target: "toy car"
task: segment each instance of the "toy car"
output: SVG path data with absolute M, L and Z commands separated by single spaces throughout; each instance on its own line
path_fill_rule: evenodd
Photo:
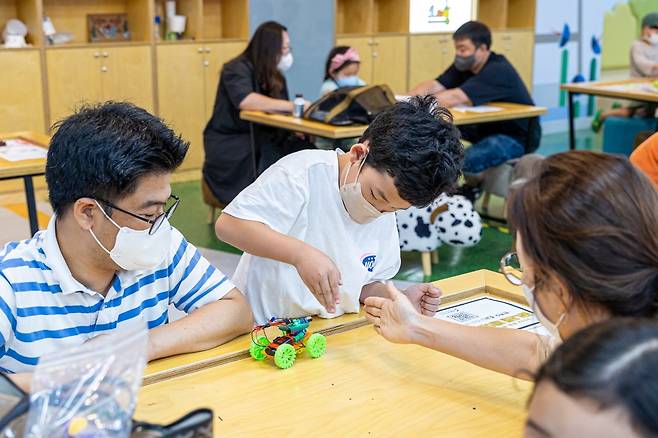
M 276 366 L 282 369 L 290 368 L 294 363 L 297 353 L 305 349 L 313 359 L 320 357 L 326 352 L 326 338 L 321 334 L 307 332 L 312 317 L 304 317 L 300 318 L 272 318 L 268 323 L 255 327 L 251 332 L 252 342 L 249 350 L 251 357 L 260 362 L 267 357 L 272 357 Z M 269 327 L 277 327 L 283 334 L 270 341 L 264 330 Z

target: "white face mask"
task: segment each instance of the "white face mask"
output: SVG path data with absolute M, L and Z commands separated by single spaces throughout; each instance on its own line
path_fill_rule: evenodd
M 652 45 L 658 45 L 658 33 L 651 33 L 646 39 L 646 41 Z
M 529 287 L 523 283 L 522 288 L 527 301 L 540 323 L 543 325 L 553 338 L 562 341 L 559 331 L 559 327 L 563 321 L 567 313 L 563 313 L 558 319 L 556 323 L 551 322 L 542 312 L 538 305 L 536 303 L 534 296 L 534 287 Z
M 286 72 L 293 64 L 294 58 L 293 60 L 293 56 L 291 52 L 290 52 L 282 56 L 281 57 L 277 66 L 278 70 L 282 72 Z
M 103 250 L 110 255 L 111 259 L 119 266 L 126 271 L 139 270 L 146 270 L 155 268 L 163 262 L 169 250 L 171 239 L 171 227 L 166 217 L 160 227 L 153 235 L 149 235 L 149 229 L 141 230 L 136 230 L 126 227 L 121 227 L 108 216 L 100 205 L 96 202 L 100 209 L 108 220 L 119 229 L 111 252 L 100 242 L 91 229 L 89 230 L 94 239 Z
M 340 188 L 340 194 L 344 205 L 351 219 L 360 224 L 365 224 L 371 222 L 384 214 L 371 205 L 363 196 L 361 190 L 361 186 L 357 179 L 365 162 L 365 156 L 359 167 L 356 178 L 354 183 L 347 184 L 347 179 L 352 163 L 348 164 L 343 184 Z

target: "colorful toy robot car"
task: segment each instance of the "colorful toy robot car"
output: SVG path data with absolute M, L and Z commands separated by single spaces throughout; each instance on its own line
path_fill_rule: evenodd
M 276 366 L 282 369 L 290 368 L 294 363 L 297 353 L 305 349 L 313 359 L 320 357 L 326 352 L 326 338 L 321 334 L 307 332 L 312 317 L 303 317 L 301 318 L 272 318 L 268 323 L 255 327 L 251 332 L 252 342 L 250 349 L 250 354 L 256 361 L 261 361 L 268 357 L 272 357 Z M 277 327 L 283 334 L 270 341 L 264 330 L 269 327 Z

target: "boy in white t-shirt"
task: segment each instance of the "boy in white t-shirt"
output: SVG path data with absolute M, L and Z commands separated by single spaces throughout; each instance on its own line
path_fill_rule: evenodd
M 359 311 L 359 305 L 367 296 L 387 296 L 383 281 L 393 278 L 400 266 L 399 242 L 394 211 L 413 206 L 426 206 L 442 193 L 451 189 L 459 176 L 463 160 L 463 149 L 449 112 L 438 106 L 434 98 L 428 95 L 397 104 L 379 115 L 349 152 L 312 150 L 295 153 L 280 160 L 243 191 L 226 207 L 216 224 L 216 233 L 220 239 L 245 251 L 233 279 L 235 286 L 245 292 L 259 325 L 272 317 L 295 317 L 313 314 L 328 318 Z M 438 309 L 441 291 L 428 284 L 411 286 L 405 292 L 420 313 L 431 315 Z

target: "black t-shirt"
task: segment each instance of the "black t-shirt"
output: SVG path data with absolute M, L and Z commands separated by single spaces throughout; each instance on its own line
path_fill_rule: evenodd
M 249 133 L 249 122 L 240 119 L 239 115 L 240 111 L 239 106 L 243 99 L 252 92 L 269 95 L 260 85 L 256 83 L 254 68 L 249 60 L 242 55 L 224 64 L 221 74 L 213 114 L 207 125 L 206 130 L 222 134 L 230 134 Z M 283 87 L 278 96 L 270 96 L 272 97 L 287 100 L 289 99 L 287 85 L 283 77 Z
M 452 65 L 436 79 L 446 89 L 460 88 L 475 106 L 497 101 L 530 105 L 534 104 L 526 87 L 515 69 L 504 56 L 491 52 L 487 62 L 477 75 L 470 71 L 462 72 L 458 70 Z M 519 119 L 507 121 L 487 123 L 467 126 L 461 129 L 464 138 L 474 143 L 485 137 L 496 134 L 505 134 L 517 139 L 524 147 L 528 140 L 529 119 Z

